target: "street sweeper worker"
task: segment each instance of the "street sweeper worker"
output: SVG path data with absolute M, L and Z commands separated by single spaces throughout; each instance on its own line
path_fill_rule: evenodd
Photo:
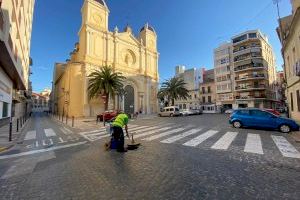
M 128 150 L 124 148 L 124 138 L 123 127 L 125 127 L 126 135 L 128 137 L 129 137 L 128 132 L 128 127 L 127 125 L 129 120 L 127 115 L 120 111 L 114 120 L 112 124 L 113 132 L 113 136 L 114 138 L 117 142 L 117 151 L 120 152 L 125 152 Z

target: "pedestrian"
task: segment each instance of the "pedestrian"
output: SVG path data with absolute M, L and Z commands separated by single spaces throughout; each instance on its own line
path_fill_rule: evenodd
M 128 132 L 128 127 L 127 125 L 129 120 L 127 115 L 125 114 L 121 111 L 119 111 L 118 114 L 112 124 L 113 133 L 113 137 L 114 139 L 117 143 L 117 151 L 120 152 L 127 152 L 127 149 L 124 148 L 124 136 L 123 129 L 125 126 L 126 136 L 129 137 Z

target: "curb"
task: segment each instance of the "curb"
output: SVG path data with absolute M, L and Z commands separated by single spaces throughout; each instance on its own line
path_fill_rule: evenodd
M 296 143 L 300 143 L 300 134 L 292 134 L 291 136 L 295 141 Z
M 10 145 L 6 147 L 0 147 L 0 153 L 2 153 L 9 150 L 10 149 L 15 145 Z

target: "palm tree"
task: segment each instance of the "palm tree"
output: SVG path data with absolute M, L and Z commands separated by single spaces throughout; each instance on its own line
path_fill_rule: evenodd
M 174 106 L 175 100 L 181 98 L 186 100 L 186 99 L 190 97 L 189 92 L 186 88 L 186 84 L 183 79 L 182 79 L 178 77 L 175 77 L 162 83 L 162 85 L 159 91 L 157 97 L 161 100 L 167 99 L 168 103 L 171 101 L 172 102 L 172 106 Z
M 88 91 L 89 99 L 91 99 L 97 97 L 100 95 L 104 96 L 105 102 L 105 110 L 109 109 L 108 108 L 108 104 L 109 98 L 111 96 L 115 96 L 116 92 L 121 90 L 123 87 L 123 82 L 126 78 L 121 74 L 123 73 L 115 72 L 114 72 L 112 68 L 108 66 L 105 66 L 99 70 L 96 70 L 89 75 L 88 77 L 90 78 L 88 87 Z

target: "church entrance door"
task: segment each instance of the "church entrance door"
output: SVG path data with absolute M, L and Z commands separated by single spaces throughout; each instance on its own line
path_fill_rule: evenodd
M 128 85 L 125 87 L 124 104 L 124 112 L 128 114 L 134 114 L 134 96 L 135 98 L 134 93 L 134 88 L 132 86 Z

